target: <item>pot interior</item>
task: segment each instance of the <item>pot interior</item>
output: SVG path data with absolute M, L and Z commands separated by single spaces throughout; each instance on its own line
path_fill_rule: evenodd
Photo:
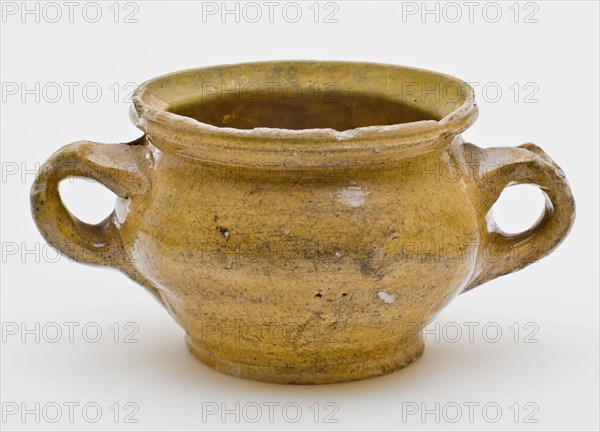
M 264 134 L 266 129 L 301 131 L 331 131 L 340 132 L 360 129 L 364 132 L 368 127 L 402 125 L 413 123 L 427 124 L 436 123 L 447 132 L 452 127 L 448 122 L 455 122 L 457 129 L 466 127 L 462 120 L 472 113 L 465 108 L 474 106 L 470 98 L 471 90 L 468 84 L 450 76 L 430 71 L 398 66 L 364 63 L 304 61 L 276 61 L 211 67 L 187 70 L 163 76 L 144 83 L 134 94 L 134 105 L 139 116 L 167 121 L 172 126 L 183 117 L 196 120 L 196 131 L 208 131 L 201 124 L 229 130 L 235 129 L 244 130 L 260 129 Z M 165 111 L 176 116 L 146 115 L 150 111 L 156 113 Z
M 438 115 L 414 104 L 410 105 L 401 101 L 381 95 L 346 91 L 341 91 L 332 84 L 324 91 L 308 87 L 303 88 L 291 85 L 287 88 L 273 87 L 267 89 L 254 84 L 230 89 L 212 88 L 213 94 L 173 105 L 169 111 L 218 127 L 227 127 L 239 129 L 272 128 L 301 130 L 302 129 L 321 129 L 328 128 L 341 131 L 370 126 L 401 124 L 426 120 L 441 120 Z

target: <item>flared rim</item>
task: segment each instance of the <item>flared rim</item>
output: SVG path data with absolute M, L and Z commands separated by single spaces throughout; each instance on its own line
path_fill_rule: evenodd
M 423 69 L 377 63 L 330 61 L 282 60 L 234 64 L 190 69 L 168 74 L 143 82 L 134 93 L 130 116 L 135 125 L 157 141 L 157 147 L 211 160 L 219 153 L 223 153 L 222 161 L 269 160 L 275 163 L 288 162 L 300 164 L 317 164 L 344 159 L 371 158 L 375 155 L 399 156 L 404 152 L 417 147 L 426 147 L 455 136 L 469 127 L 476 119 L 478 112 L 472 87 L 468 83 L 448 75 Z M 262 127 L 247 129 L 214 126 L 170 111 L 174 98 L 171 93 L 186 94 L 187 85 L 191 89 L 202 76 L 243 75 L 249 71 L 258 70 L 280 70 L 292 68 L 301 72 L 314 69 L 334 70 L 344 68 L 351 71 L 368 70 L 394 80 L 407 75 L 421 77 L 428 82 L 450 83 L 461 91 L 460 99 L 450 105 L 445 101 L 444 109 L 449 110 L 440 120 L 424 120 L 399 124 L 365 126 L 341 131 L 330 128 L 288 129 Z

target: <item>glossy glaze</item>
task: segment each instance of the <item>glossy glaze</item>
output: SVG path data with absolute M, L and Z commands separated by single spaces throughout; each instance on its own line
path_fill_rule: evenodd
M 151 291 L 186 331 L 188 347 L 200 360 L 221 371 L 241 377 L 281 383 L 325 383 L 354 380 L 388 373 L 412 362 L 423 352 L 420 330 L 455 296 L 495 277 L 515 271 L 551 252 L 567 234 L 574 219 L 574 202 L 563 172 L 542 150 L 531 144 L 510 148 L 483 149 L 463 142 L 460 135 L 478 115 L 470 87 L 461 81 L 438 73 L 394 66 L 337 62 L 270 62 L 190 70 L 161 77 L 141 85 L 134 97 L 133 120 L 145 134 L 133 143 L 109 145 L 81 142 L 68 145 L 49 158 L 32 188 L 32 209 L 37 225 L 50 244 L 79 261 L 116 267 Z M 547 195 L 547 209 L 534 228 L 517 235 L 507 235 L 496 228 L 489 210 L 504 188 L 514 183 L 536 183 Z M 80 222 L 62 206 L 57 187 L 59 180 L 71 174 L 98 179 L 118 195 L 116 209 L 103 223 L 92 226 Z M 281 88 L 300 89 L 302 97 L 294 99 L 272 91 L 274 82 Z

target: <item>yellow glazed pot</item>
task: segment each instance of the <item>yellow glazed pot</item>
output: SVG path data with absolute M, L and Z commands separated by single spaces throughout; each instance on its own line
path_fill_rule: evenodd
M 538 147 L 530 143 L 511 148 L 480 148 L 464 142 L 460 134 L 475 121 L 478 111 L 469 85 L 458 79 L 435 72 L 388 65 L 344 62 L 279 61 L 204 68 L 177 72 L 142 83 L 133 96 L 132 119 L 145 135 L 131 143 L 106 145 L 85 141 L 69 144 L 52 155 L 40 171 L 31 191 L 32 214 L 39 229 L 50 244 L 79 262 L 115 267 L 148 289 L 187 332 L 186 341 L 191 352 L 209 366 L 234 376 L 280 383 L 328 383 L 355 380 L 389 373 L 418 359 L 424 348 L 420 330 L 455 296 L 496 277 L 515 271 L 550 253 L 566 236 L 574 220 L 574 201 L 562 169 Z M 545 211 L 535 226 L 523 233 L 508 236 L 495 226 L 490 209 L 505 187 L 522 183 L 536 184 L 546 195 Z M 97 225 L 84 224 L 63 207 L 58 190 L 59 182 L 69 175 L 96 179 L 118 195 L 115 211 Z

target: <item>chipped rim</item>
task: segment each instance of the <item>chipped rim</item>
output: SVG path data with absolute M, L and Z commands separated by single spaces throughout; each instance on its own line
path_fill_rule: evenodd
M 243 63 L 188 69 L 160 76 L 142 83 L 133 94 L 130 115 L 132 122 L 147 135 L 149 142 L 161 150 L 208 161 L 232 164 L 250 164 L 291 165 L 298 166 L 352 164 L 367 162 L 402 159 L 450 142 L 452 138 L 467 129 L 477 118 L 478 108 L 475 102 L 473 88 L 467 83 L 452 76 L 428 70 L 388 64 L 363 62 L 329 61 L 284 60 Z M 387 68 L 398 72 L 407 71 L 428 73 L 459 86 L 465 96 L 463 102 L 440 120 L 425 120 L 400 124 L 367 126 L 341 131 L 330 128 L 297 129 L 268 128 L 240 129 L 228 127 L 219 127 L 168 111 L 170 104 L 156 97 L 149 87 L 162 81 L 196 73 L 227 68 L 271 66 L 313 66 L 319 64 L 357 67 Z

